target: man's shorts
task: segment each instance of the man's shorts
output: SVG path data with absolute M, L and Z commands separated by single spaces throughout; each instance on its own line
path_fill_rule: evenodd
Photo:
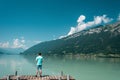
M 42 65 L 37 65 L 37 70 L 42 70 Z

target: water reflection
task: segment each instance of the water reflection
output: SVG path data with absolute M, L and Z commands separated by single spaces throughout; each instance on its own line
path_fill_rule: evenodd
M 29 70 L 31 68 L 32 70 L 34 67 L 28 63 L 28 59 L 24 58 L 23 56 L 17 55 L 2 55 L 0 58 L 0 72 L 3 72 L 1 73 L 0 73 L 0 77 L 3 76 L 11 74 L 11 75 L 15 73 L 15 71 L 18 71 L 19 75 L 26 74 L 27 73 L 30 71 L 27 72 L 27 66 Z
M 120 58 L 106 58 L 88 57 L 72 56 L 66 55 L 68 56 L 42 56 L 44 57 L 43 68 L 43 74 L 46 75 L 60 75 L 61 70 L 62 71 L 66 74 L 69 74 L 76 78 L 76 80 L 119 80 L 119 77 L 118 79 L 120 72 Z M 37 55 L 3 55 L 1 56 L 0 57 L 0 73 L 0 77 L 5 75 L 12 74 L 17 70 L 20 76 L 21 75 L 27 75 L 32 74 L 30 75 L 35 75 L 36 69 L 36 64 L 35 59 Z
M 97 57 L 83 56 L 76 56 L 70 55 L 66 55 L 62 57 L 65 59 L 73 60 L 84 61 L 90 61 L 99 62 L 103 62 L 116 63 L 120 63 L 120 58 L 105 58 Z

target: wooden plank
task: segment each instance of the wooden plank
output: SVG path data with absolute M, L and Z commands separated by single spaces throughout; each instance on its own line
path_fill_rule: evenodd
M 61 76 L 55 76 L 57 75 L 50 76 L 36 77 L 33 75 L 29 75 L 15 76 L 16 75 L 12 76 L 13 75 L 9 76 L 9 80 L 76 80 L 71 76 L 69 76 L 69 77 L 65 75 Z M 3 77 L 5 78 L 1 78 L 0 80 L 7 80 L 7 77 Z M 20 77 L 19 78 L 19 79 L 16 78 Z

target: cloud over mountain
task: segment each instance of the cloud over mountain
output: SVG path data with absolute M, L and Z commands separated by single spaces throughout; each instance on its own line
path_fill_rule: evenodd
M 67 35 L 61 36 L 58 38 L 60 39 L 64 37 L 68 36 L 80 31 L 90 28 L 94 27 L 101 24 L 105 24 L 110 22 L 114 19 L 107 17 L 107 15 L 103 14 L 105 15 L 99 16 L 94 16 L 94 17 L 93 21 L 89 21 L 87 22 L 83 21 L 87 18 L 86 17 L 85 15 L 80 15 L 77 21 L 77 26 L 73 27 L 71 27 L 71 28 Z M 120 16 L 119 17 L 120 19 Z
M 71 27 L 71 28 L 68 34 L 66 35 L 70 35 L 77 32 L 84 30 L 88 28 L 93 27 L 102 23 L 107 23 L 113 20 L 112 18 L 107 17 L 107 15 L 98 16 L 94 16 L 94 20 L 92 21 L 84 22 L 84 21 L 86 18 L 86 16 L 82 15 L 81 14 L 77 21 L 77 23 L 78 23 L 76 27 Z

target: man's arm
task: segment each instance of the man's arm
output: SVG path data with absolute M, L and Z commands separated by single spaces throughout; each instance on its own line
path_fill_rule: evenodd
M 35 62 L 36 60 L 36 64 L 38 60 L 36 56 Z

